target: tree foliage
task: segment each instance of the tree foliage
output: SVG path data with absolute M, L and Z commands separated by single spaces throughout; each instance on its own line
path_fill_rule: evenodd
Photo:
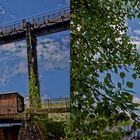
M 120 139 L 122 136 L 122 129 L 118 126 L 120 126 L 125 122 L 131 121 L 138 125 L 139 120 L 139 116 L 135 112 L 139 104 L 133 103 L 133 98 L 131 89 L 133 88 L 133 83 L 130 81 L 126 81 L 125 78 L 126 72 L 130 72 L 130 68 L 133 69 L 134 73 L 131 78 L 136 79 L 140 72 L 140 63 L 139 65 L 140 58 L 139 54 L 136 49 L 136 46 L 132 42 L 131 38 L 127 34 L 128 29 L 127 24 L 127 18 L 131 19 L 135 17 L 140 17 L 140 2 L 137 0 L 71 0 L 71 18 L 72 16 L 71 25 L 71 123 L 69 131 L 68 136 L 74 139 L 78 138 L 81 139 L 98 139 L 96 140 L 103 139 Z M 119 75 L 122 81 L 117 83 L 112 80 L 112 73 L 115 73 Z

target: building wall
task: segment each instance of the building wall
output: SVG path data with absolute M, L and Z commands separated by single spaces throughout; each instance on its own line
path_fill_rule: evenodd
M 0 128 L 0 140 L 17 140 L 18 138 L 18 137 L 20 126 L 13 126 L 15 127 L 10 127 Z
M 4 133 L 3 129 L 0 128 L 0 140 L 4 140 L 5 138 L 4 137 Z
M 9 114 L 13 114 L 17 113 L 17 103 L 16 94 L 4 94 L 0 95 L 0 114 L 4 114 L 8 115 Z

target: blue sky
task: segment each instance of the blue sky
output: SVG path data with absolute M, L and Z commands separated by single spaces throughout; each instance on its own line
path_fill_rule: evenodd
M 136 44 L 137 51 L 140 53 L 140 19 L 131 19 L 133 20 L 129 20 L 127 21 L 128 27 L 128 33 L 129 35 L 132 39 L 133 40 L 132 43 Z M 132 77 L 133 71 L 129 71 L 131 72 L 127 73 L 127 79 L 125 80 L 130 81 L 132 81 L 134 83 L 134 87 L 133 89 L 135 92 L 134 96 L 139 97 L 140 99 L 140 80 L 138 77 L 135 81 Z
M 140 52 L 140 19 L 134 19 L 130 20 L 126 20 L 128 21 L 126 22 L 128 26 L 128 34 L 132 39 L 132 43 L 136 44 L 137 51 Z M 136 93 L 133 93 L 134 96 L 140 98 L 140 80 L 138 77 L 135 81 L 132 77 L 133 72 L 134 73 L 131 69 L 129 72 L 124 71 L 126 72 L 125 82 L 130 81 L 134 83 L 134 85 L 133 89 L 130 89 Z M 115 74 L 114 73 L 113 79 L 116 83 L 117 82 L 121 81 L 121 79 L 119 75 Z M 124 72 L 123 68 L 122 70 L 119 70 L 119 72 Z M 127 87 L 126 85 L 125 87 Z M 139 100 L 140 102 L 140 99 Z
M 40 81 L 41 91 L 41 95 L 49 98 L 69 96 L 70 92 L 69 56 L 69 47 L 70 49 L 69 42 L 70 41 L 69 30 L 64 32 L 58 33 L 47 36 L 45 36 L 38 38 L 38 61 Z M 23 95 L 27 95 L 28 91 L 27 85 L 28 85 L 27 65 L 26 46 L 25 40 L 17 43 L 0 46 L 0 92 L 6 92 L 17 91 Z M 6 24 L 11 22 L 45 13 L 58 9 L 69 6 L 69 0 L 0 0 L 0 25 Z M 129 27 L 129 33 L 134 40 L 134 42 L 137 46 L 138 51 L 140 51 L 140 20 L 136 19 L 131 20 L 133 21 L 128 21 L 127 23 Z M 140 92 L 139 79 L 135 81 L 131 78 L 132 72 L 127 74 L 127 79 L 134 82 L 134 91 L 137 93 L 134 95 L 140 97 Z M 117 75 L 115 78 L 116 81 L 120 79 Z
M 39 37 L 38 40 L 37 51 L 38 49 L 38 62 L 39 72 L 41 91 L 41 96 L 51 98 L 69 96 L 70 92 L 70 76 L 69 69 L 70 42 L 70 38 L 69 31 L 65 31 L 63 32 L 57 33 L 46 36 Z M 19 42 L 13 43 L 0 46 L 0 93 L 7 92 L 16 91 L 23 95 L 23 96 L 28 94 L 28 79 L 27 66 L 26 41 L 21 41 Z M 38 15 L 52 11 L 58 9 L 65 7 L 69 7 L 69 0 L 0 0 L 0 25 L 4 25 L 14 21 L 18 21 L 18 20 Z

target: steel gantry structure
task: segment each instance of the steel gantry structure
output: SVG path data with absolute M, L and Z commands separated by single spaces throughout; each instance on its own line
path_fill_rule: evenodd
M 70 9 L 67 7 L 60 10 L 58 10 L 44 14 L 38 16 L 25 19 L 21 20 L 22 21 L 15 22 L 2 26 L 0 26 L 0 45 L 1 45 L 18 41 L 25 39 L 26 35 L 25 37 L 26 27 L 26 23 L 30 23 L 31 27 L 32 34 L 33 34 L 36 36 L 40 36 L 54 33 L 62 31 L 67 30 L 69 29 L 70 19 Z
M 37 47 L 37 37 L 40 36 L 46 35 L 62 31 L 69 30 L 70 24 L 70 9 L 67 7 L 60 10 L 58 10 L 37 16 L 38 17 L 35 17 L 24 19 L 18 22 L 14 22 L 7 25 L 1 26 L 0 27 L 0 45 L 11 43 L 25 39 L 27 43 L 27 47 L 28 65 L 28 74 L 29 80 L 28 85 L 29 83 L 28 90 L 30 104 L 30 108 L 41 108 L 40 89 L 38 74 L 37 57 L 36 45 Z

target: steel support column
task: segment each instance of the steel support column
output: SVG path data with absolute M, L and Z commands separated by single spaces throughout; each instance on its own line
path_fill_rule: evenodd
M 26 24 L 26 33 L 27 49 L 28 65 L 28 80 L 29 78 L 28 85 L 28 92 L 29 96 L 30 108 L 35 109 L 40 108 L 41 106 L 40 90 L 40 86 L 39 82 L 38 73 L 37 56 L 36 46 L 37 44 L 37 40 L 36 38 L 32 33 L 31 25 L 28 21 Z

